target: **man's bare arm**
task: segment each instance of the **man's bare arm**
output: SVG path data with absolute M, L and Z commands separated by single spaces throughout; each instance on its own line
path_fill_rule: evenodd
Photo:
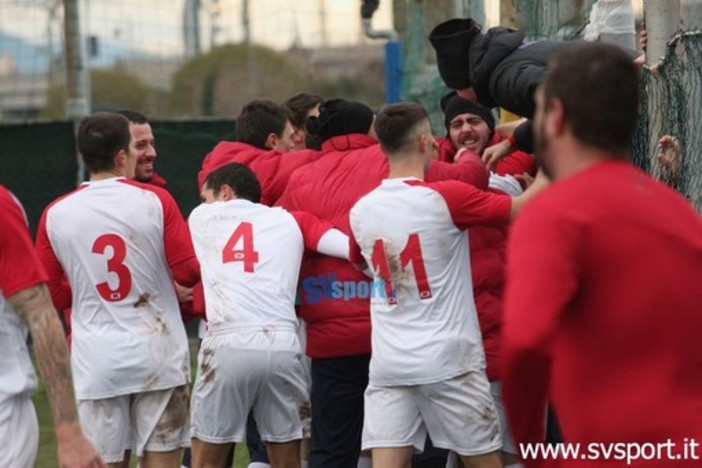
M 28 288 L 10 297 L 9 300 L 17 313 L 27 324 L 32 336 L 34 349 L 41 374 L 44 379 L 50 399 L 55 426 L 65 423 L 77 421 L 77 414 L 74 397 L 67 346 L 59 319 L 53 308 L 46 286 L 42 284 Z
M 53 416 L 58 446 L 60 467 L 79 466 L 91 466 L 100 467 L 105 466 L 94 448 L 83 435 L 79 425 L 66 342 L 58 316 L 53 306 L 46 286 L 42 284 L 25 289 L 7 298 L 18 315 L 26 322 L 32 336 L 34 350 L 39 369 L 45 383 Z

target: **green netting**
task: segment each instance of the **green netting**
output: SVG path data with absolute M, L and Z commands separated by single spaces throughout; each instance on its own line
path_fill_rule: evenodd
M 443 115 L 439 107 L 440 98 L 448 91 L 439 76 L 435 61 L 435 54 L 427 40 L 428 33 L 437 24 L 456 15 L 475 18 L 484 23 L 487 2 L 496 0 L 463 0 L 458 7 L 456 3 L 443 0 L 395 0 L 395 20 L 404 43 L 405 52 L 404 56 L 402 98 L 404 100 L 419 102 L 427 108 L 434 131 L 441 135 L 444 131 Z M 561 6 L 557 0 L 511 0 L 511 13 L 506 15 L 505 24 L 515 23 L 514 26 L 523 27 L 530 39 L 572 39 L 578 37 L 586 23 L 589 8 L 595 0 L 577 0 L 568 8 Z
M 642 78 L 643 82 L 642 117 L 639 122 L 633 144 L 633 159 L 636 164 L 656 177 L 674 187 L 689 199 L 699 212 L 702 212 L 702 31 L 690 31 L 677 34 L 669 43 L 666 55 L 660 62 L 652 67 L 645 67 Z M 661 164 L 657 157 L 661 149 L 657 143 L 665 135 L 671 135 L 678 140 L 680 148 L 680 162 L 678 170 Z
M 26 211 L 32 233 L 36 229 L 39 218 L 43 210 L 53 199 L 74 189 L 76 185 L 78 167 L 72 122 L 40 123 L 0 125 L 0 141 L 4 142 L 0 147 L 0 183 L 8 188 L 21 200 Z M 210 120 L 156 121 L 151 122 L 156 141 L 158 157 L 155 163 L 156 171 L 168 182 L 166 187 L 175 199 L 185 216 L 200 202 L 196 179 L 203 157 L 222 139 L 233 140 L 235 131 L 233 120 Z

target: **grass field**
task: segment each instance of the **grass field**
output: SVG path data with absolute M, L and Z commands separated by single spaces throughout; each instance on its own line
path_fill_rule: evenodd
M 53 428 L 51 413 L 44 385 L 40 378 L 38 389 L 33 398 L 39 422 L 40 432 L 40 440 L 35 468 L 54 468 L 57 466 L 56 443 Z M 233 468 L 245 468 L 248 463 L 248 454 L 246 450 L 245 444 L 241 444 L 237 446 Z M 195 373 L 197 356 L 197 343 L 191 340 L 191 367 L 193 374 L 193 381 Z M 137 467 L 137 461 L 133 459 L 129 467 Z

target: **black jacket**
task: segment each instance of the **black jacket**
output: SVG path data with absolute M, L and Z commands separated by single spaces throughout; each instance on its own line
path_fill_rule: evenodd
M 546 68 L 549 56 L 567 44 L 563 42 L 547 41 L 527 42 L 523 32 L 501 27 L 489 28 L 486 34 L 479 34 L 471 40 L 469 59 L 470 63 L 470 79 L 479 101 L 490 108 L 498 106 L 523 117 L 532 118 L 535 110 L 534 93 Z

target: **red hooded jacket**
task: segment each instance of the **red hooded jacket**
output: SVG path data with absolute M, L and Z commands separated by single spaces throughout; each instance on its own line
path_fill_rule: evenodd
M 307 323 L 307 354 L 313 358 L 336 357 L 371 353 L 369 297 L 355 297 L 356 285 L 370 280 L 347 261 L 306 252 L 301 269 L 301 303 L 300 314 Z M 376 140 L 361 134 L 351 134 L 331 138 L 322 145 L 322 158 L 294 172 L 278 204 L 289 210 L 303 209 L 321 218 L 329 221 L 337 228 L 350 235 L 349 211 L 360 198 L 377 187 L 389 172 L 388 161 Z M 433 160 L 424 176 L 427 181 L 454 179 L 470 183 L 481 188 L 487 188 L 488 177 L 482 162 L 476 157 L 464 157 L 459 164 L 449 164 Z
M 294 171 L 304 165 L 319 158 L 320 153 L 313 150 L 304 150 L 285 153 L 275 150 L 264 150 L 242 142 L 221 141 L 205 158 L 202 164 L 202 169 L 198 175 L 198 190 L 200 190 L 208 174 L 218 168 L 231 163 L 241 163 L 249 167 L 256 175 L 261 185 L 262 192 L 261 203 L 268 206 L 273 206 L 285 188 L 289 178 Z
M 536 175 L 536 164 L 533 156 L 522 151 L 517 150 L 499 161 L 495 169 L 495 173 L 502 175 L 520 175 L 526 172 L 532 176 Z M 439 137 L 436 139 L 439 146 L 438 152 L 439 154 L 438 160 L 446 162 L 452 163 L 457 151 L 448 137 L 444 138 Z M 505 139 L 494 131 L 493 136 L 488 144 L 490 146 L 500 142 Z
M 469 229 L 469 239 L 474 298 L 483 340 L 486 358 L 486 373 L 490 381 L 500 380 L 502 308 L 505 279 L 507 227 L 502 228 L 482 226 L 476 226 Z M 520 151 L 515 151 L 498 162 L 495 172 L 500 175 L 517 175 L 526 172 L 533 176 L 537 170 L 533 156 Z M 448 138 L 439 139 L 439 160 L 452 163 L 456 150 Z M 495 131 L 490 145 L 500 142 L 503 138 Z

